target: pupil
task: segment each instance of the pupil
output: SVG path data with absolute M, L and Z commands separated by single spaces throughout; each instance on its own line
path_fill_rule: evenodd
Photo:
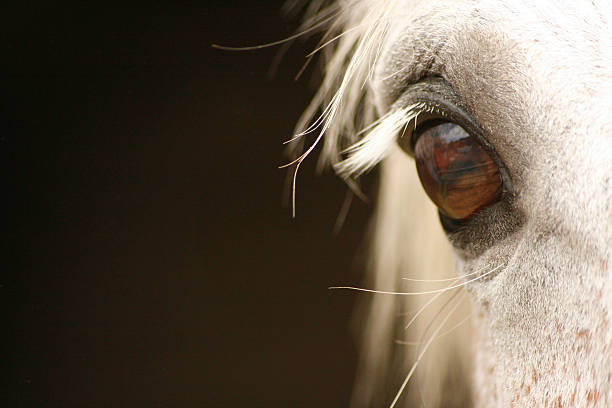
M 422 185 L 429 196 L 445 216 L 457 220 L 468 218 L 480 209 L 501 199 L 502 184 L 498 169 L 488 153 L 481 146 L 476 139 L 472 137 L 460 126 L 449 122 L 433 122 L 415 130 L 416 141 L 414 151 L 417 169 Z

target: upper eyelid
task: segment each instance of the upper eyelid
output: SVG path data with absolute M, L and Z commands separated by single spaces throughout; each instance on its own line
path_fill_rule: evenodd
M 438 118 L 447 120 L 461 126 L 467 133 L 476 138 L 496 163 L 500 171 L 505 191 L 511 195 L 515 193 L 509 172 L 503 161 L 490 141 L 482 127 L 475 121 L 449 83 L 440 77 L 427 77 L 420 83 L 409 86 L 393 105 L 398 106 L 420 103 L 422 107 L 419 114 L 415 117 L 418 127 L 418 117 L 425 114 L 430 115 L 429 120 Z M 415 129 L 413 120 L 411 120 L 405 131 L 408 135 L 409 146 L 402 145 L 403 139 L 398 141 L 403 150 L 410 155 L 413 156 L 410 140 Z M 446 98 L 452 100 L 447 102 Z
M 408 105 L 419 104 L 421 108 L 415 119 L 418 123 L 418 119 L 424 115 L 429 115 L 429 118 L 439 118 L 446 119 L 459 125 L 463 128 L 471 135 L 477 138 L 486 149 L 494 152 L 495 148 L 489 141 L 484 131 L 474 118 L 469 110 L 463 102 L 461 97 L 455 91 L 451 83 L 440 75 L 422 77 L 418 82 L 406 86 L 403 92 L 392 105 L 392 109 Z M 414 122 L 407 124 L 414 129 Z

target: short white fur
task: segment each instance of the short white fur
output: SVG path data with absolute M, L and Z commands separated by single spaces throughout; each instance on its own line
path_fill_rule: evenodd
M 612 31 L 612 6 L 606 1 L 561 0 L 540 2 L 477 0 L 343 0 L 329 4 L 320 0 L 310 7 L 311 22 L 319 9 L 325 17 L 337 12 L 324 40 L 325 69 L 323 83 L 298 125 L 298 131 L 316 131 L 323 147 L 320 165 L 331 164 L 343 178 L 353 179 L 382 161 L 370 270 L 364 286 L 376 291 L 399 292 L 432 291 L 429 280 L 447 279 L 453 269 L 464 282 L 469 274 L 502 266 L 487 278 L 466 284 L 473 310 L 465 303 L 458 313 L 429 306 L 406 334 L 400 315 L 423 308 L 413 297 L 371 295 L 363 321 L 362 357 L 351 407 L 385 406 L 396 402 L 395 394 L 412 366 L 417 368 L 407 388 L 404 403 L 428 406 L 461 406 L 469 401 L 478 407 L 507 406 L 612 406 L 612 219 Z M 450 84 L 505 163 L 517 195 L 504 204 L 483 213 L 467 235 L 474 241 L 459 246 L 456 236 L 445 237 L 438 223 L 435 208 L 422 193 L 412 161 L 395 143 L 403 128 L 425 108 L 397 102 L 405 90 L 422 79 L 424 71 L 438 75 Z M 452 336 L 437 337 L 431 333 L 430 323 L 446 321 L 457 330 Z M 430 347 L 427 354 L 412 353 L 394 343 L 408 338 Z M 472 325 L 456 325 L 468 315 L 473 315 Z M 453 303 L 441 296 L 438 305 Z M 458 377 L 471 380 L 458 384 Z

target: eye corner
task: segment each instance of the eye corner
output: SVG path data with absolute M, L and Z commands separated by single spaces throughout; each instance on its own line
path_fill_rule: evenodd
M 398 137 L 397 142 L 401 149 L 410 156 L 414 158 L 414 146 L 421 133 L 427 129 L 449 121 L 439 106 L 428 106 L 422 110 L 412 119 L 408 122 Z
M 464 229 L 467 224 L 471 217 L 464 219 L 459 220 L 451 218 L 446 215 L 440 210 L 438 210 L 438 216 L 441 225 L 444 231 L 448 234 L 453 234 L 459 232 L 463 227 Z

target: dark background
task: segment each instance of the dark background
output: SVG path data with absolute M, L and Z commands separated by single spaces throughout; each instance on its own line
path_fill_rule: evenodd
M 281 17 L 282 1 L 203 2 L 90 3 L 27 3 L 4 7 L 2 14 L 3 129 L 0 139 L 0 161 L 5 204 L 0 285 L 3 332 L 1 407 L 92 407 L 347 407 L 356 364 L 356 346 L 351 320 L 358 294 L 328 291 L 330 284 L 359 284 L 364 262 L 364 239 L 370 207 L 356 201 L 340 234 L 331 233 L 345 195 L 345 186 L 331 174 L 315 176 L 316 152 L 305 164 L 298 178 L 297 219 L 291 219 L 289 208 L 281 205 L 286 172 L 276 168 L 286 160 L 281 142 L 292 136 L 292 128 L 316 87 L 316 63 L 297 82 L 293 79 L 317 41 L 294 42 L 271 79 L 266 76 L 279 48 L 242 52 L 212 50 L 211 43 L 239 46 L 261 44 L 287 37 L 297 28 L 297 21 Z

